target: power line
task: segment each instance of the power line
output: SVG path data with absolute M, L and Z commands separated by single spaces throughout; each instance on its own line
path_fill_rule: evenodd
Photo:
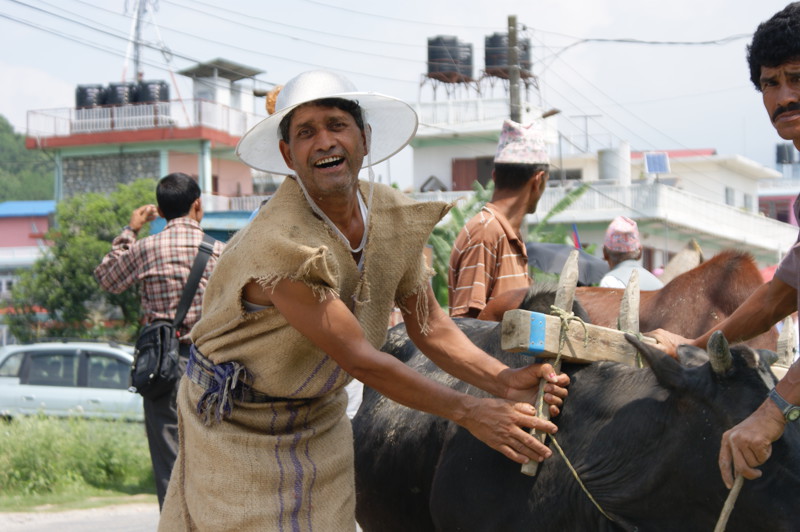
M 233 45 L 228 42 L 216 41 L 174 28 L 164 27 L 170 31 L 197 39 L 206 42 L 210 42 L 249 53 L 269 58 L 308 66 L 314 68 L 329 68 L 329 65 L 322 64 L 293 59 L 282 56 L 271 54 L 258 50 Z M 99 28 L 83 22 L 16 0 L 8 0 L 12 2 L 72 23 L 85 27 L 94 31 L 120 39 L 128 40 L 128 36 Z M 365 74 L 374 79 L 380 79 L 397 83 L 416 84 L 412 81 L 372 74 Z M 203 63 L 200 59 L 170 50 L 171 54 L 181 59 L 196 63 Z M 147 42 L 140 42 L 142 46 L 161 52 L 163 47 Z M 337 70 L 348 74 L 365 75 L 363 72 L 337 68 Z M 377 54 L 363 53 L 365 55 L 375 55 L 383 59 L 393 59 L 393 58 Z M 326 44 L 312 43 L 318 46 L 326 48 L 332 48 Z M 60 36 L 57 30 L 48 30 L 49 33 Z M 19 19 L 7 16 L 11 20 L 19 21 Z M 251 76 L 242 76 L 251 79 L 257 79 Z M 350 51 L 344 49 L 341 51 Z
M 630 116 L 648 128 L 655 129 L 651 124 L 629 110 L 624 106 L 587 79 L 576 69 L 575 69 L 562 59 L 562 63 L 572 71 L 591 87 L 618 107 L 624 110 Z M 578 93 L 598 109 L 603 111 L 605 115 L 635 137 L 645 141 L 646 145 L 651 143 L 631 130 L 612 115 L 604 110 L 602 106 L 591 101 L 582 91 Z M 695 168 L 693 169 L 701 176 L 705 176 L 710 181 L 724 185 L 726 184 L 719 179 Z M 685 149 L 689 148 L 660 130 L 656 130 L 668 140 Z M 696 185 L 714 195 L 718 192 L 704 186 L 703 183 L 698 181 Z M 566 82 L 556 71 L 554 74 Z M 530 34 L 532 38 L 537 38 L 531 32 Z M 708 42 L 718 42 L 716 41 L 705 41 Z M 545 46 L 543 42 L 541 46 Z M 692 168 L 690 164 L 688 168 Z
M 319 35 L 326 35 L 331 37 L 373 44 L 381 44 L 419 49 L 424 47 L 424 45 L 420 45 L 395 41 L 388 41 L 361 37 L 348 34 L 343 34 L 327 32 L 316 28 L 311 28 L 289 24 L 255 16 L 250 13 L 244 13 L 231 9 L 228 7 L 223 8 L 200 0 L 195 0 L 189 5 L 180 4 L 176 2 L 167 0 L 160 0 L 164 3 L 189 10 L 203 13 L 218 18 L 246 26 L 261 32 L 274 35 L 274 32 L 266 30 L 259 26 L 250 25 L 203 11 L 197 9 L 196 5 L 201 5 L 227 13 L 238 15 L 248 20 L 254 20 L 283 28 L 290 28 Z M 297 39 L 295 36 L 287 35 L 290 39 Z M 353 52 L 358 52 L 355 50 L 349 50 Z
M 333 10 L 351 13 L 379 19 L 411 24 L 422 26 L 448 27 L 462 29 L 478 29 L 485 30 L 490 28 L 485 26 L 474 26 L 456 25 L 428 22 L 428 21 L 405 19 L 375 14 L 334 5 L 314 0 L 303 0 L 308 3 L 328 8 Z

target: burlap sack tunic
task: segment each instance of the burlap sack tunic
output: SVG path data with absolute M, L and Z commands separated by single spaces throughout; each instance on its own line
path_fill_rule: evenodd
M 448 210 L 447 204 L 416 202 L 389 187 L 375 184 L 362 274 L 349 251 L 322 220 L 313 213 L 296 181 L 288 177 L 262 211 L 228 243 L 207 286 L 201 319 L 191 333 L 199 351 L 216 365 L 233 360 L 243 364 L 253 377 L 252 389 L 286 401 L 266 403 L 235 403 L 231 417 L 206 426 L 196 410 L 203 389 L 184 376 L 178 396 L 180 447 L 159 526 L 160 531 L 191 530 L 259 530 L 336 532 L 354 530 L 354 463 L 351 425 L 345 414 L 347 397 L 343 388 L 352 378 L 294 328 L 273 308 L 246 314 L 241 301 L 244 286 L 253 278 L 266 287 L 281 279 L 301 280 L 319 295 L 336 294 L 351 308 L 371 344 L 378 349 L 385 340 L 390 312 L 396 302 L 425 289 L 431 274 L 422 257 L 422 249 L 434 225 Z M 368 196 L 368 184 L 360 183 L 362 194 Z

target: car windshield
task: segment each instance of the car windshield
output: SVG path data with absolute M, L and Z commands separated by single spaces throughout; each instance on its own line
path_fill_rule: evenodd
M 24 353 L 20 352 L 11 355 L 4 360 L 0 366 L 0 377 L 18 377 L 21 364 L 24 357 Z

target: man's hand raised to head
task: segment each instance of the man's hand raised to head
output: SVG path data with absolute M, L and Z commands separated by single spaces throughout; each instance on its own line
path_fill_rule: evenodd
M 156 206 L 152 204 L 146 204 L 134 210 L 131 216 L 129 224 L 130 228 L 135 232 L 138 232 L 144 224 L 154 220 L 158 215 L 158 210 Z

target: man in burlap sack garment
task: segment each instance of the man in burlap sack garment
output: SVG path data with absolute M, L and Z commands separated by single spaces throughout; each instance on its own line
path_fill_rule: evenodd
M 422 250 L 433 227 L 448 209 L 442 202 L 419 203 L 384 185 L 354 181 L 364 223 L 362 248 L 356 253 L 315 203 L 310 185 L 315 177 L 288 177 L 251 223 L 230 240 L 206 289 L 202 319 L 192 331 L 193 353 L 178 395 L 180 448 L 158 530 L 228 530 L 355 531 L 355 507 L 352 429 L 345 413 L 347 398 L 344 387 L 352 378 L 347 372 L 402 403 L 453 419 L 511 458 L 521 462 L 550 456 L 550 451 L 519 427 L 535 426 L 552 433 L 556 426 L 534 417 L 532 405 L 500 399 L 476 399 L 433 383 L 378 349 L 385 340 L 390 311 L 396 304 L 402 308 L 410 335 L 453 372 L 505 398 L 532 400 L 541 377 L 546 378 L 551 412 L 557 413 L 569 379 L 555 375 L 547 364 L 512 371 L 473 346 L 434 302 Z M 341 110 L 306 95 L 302 105 L 283 105 L 304 117 L 335 117 L 336 124 L 350 123 Z M 319 78 L 344 85 L 337 93 L 352 94 L 348 81 L 331 73 L 312 72 L 298 76 L 308 84 Z M 376 159 L 387 158 L 408 141 L 384 150 L 378 138 L 372 146 L 360 130 Z M 269 165 L 252 161 L 244 138 L 239 148 L 242 159 L 257 168 Z M 372 128 L 379 130 L 380 119 L 368 114 Z M 293 90 L 291 80 L 278 98 Z

